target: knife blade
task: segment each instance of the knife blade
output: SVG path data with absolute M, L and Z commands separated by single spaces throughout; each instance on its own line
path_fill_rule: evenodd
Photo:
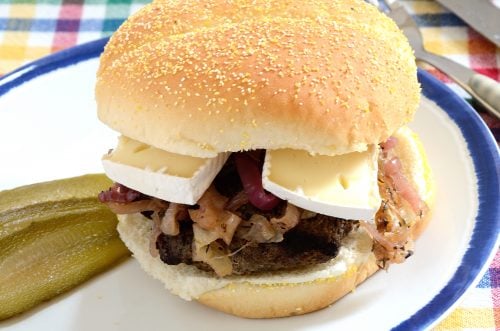
M 469 25 L 492 42 L 498 47 L 500 47 L 500 9 L 493 4 L 490 0 L 476 0 L 472 1 L 468 0 L 436 0 L 441 4 L 459 17 Z

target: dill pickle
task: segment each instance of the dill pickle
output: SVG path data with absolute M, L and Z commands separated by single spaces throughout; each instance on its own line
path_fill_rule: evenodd
M 112 265 L 129 253 L 119 238 L 116 229 L 117 221 L 116 216 L 97 200 L 96 196 L 99 191 L 108 188 L 112 183 L 103 175 L 89 175 L 74 178 L 32 185 L 12 190 L 0 192 L 0 320 L 7 318 L 25 311 L 34 306 L 72 288 Z
M 0 192 L 0 239 L 31 225 L 32 222 L 44 221 L 48 219 L 69 213 L 76 210 L 82 211 L 82 209 L 95 206 L 97 202 L 97 193 L 102 190 L 109 188 L 113 183 L 103 174 L 92 174 L 82 176 L 42 183 L 38 183 Z
M 97 202 L 95 198 L 88 198 L 84 199 L 70 199 L 59 201 L 49 201 L 30 206 L 7 211 L 3 213 L 0 212 L 0 240 L 3 238 L 20 231 L 36 222 L 43 222 L 59 216 L 69 215 L 76 212 L 81 213 L 94 208 Z
M 33 184 L 20 187 L 13 189 L 0 192 L 0 212 L 11 209 L 14 207 L 19 208 L 40 203 L 54 201 L 59 201 L 72 198 L 80 199 L 89 198 L 96 198 L 97 194 L 101 190 L 107 189 L 112 185 L 112 181 L 103 174 L 90 174 L 81 176 L 47 182 Z

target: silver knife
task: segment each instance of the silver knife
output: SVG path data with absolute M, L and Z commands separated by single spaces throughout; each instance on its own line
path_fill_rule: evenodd
M 436 0 L 455 14 L 481 34 L 487 38 L 499 47 L 500 47 L 500 9 L 493 4 L 491 0 Z
M 481 105 L 490 113 L 500 119 L 500 83 L 488 77 L 474 71 L 462 65 L 447 58 L 429 52 L 425 49 L 419 28 L 411 16 L 406 10 L 401 2 L 397 0 L 379 0 L 375 1 L 369 1 L 376 5 L 391 18 L 392 18 L 407 37 L 414 51 L 416 59 L 432 65 L 449 76 L 475 99 Z

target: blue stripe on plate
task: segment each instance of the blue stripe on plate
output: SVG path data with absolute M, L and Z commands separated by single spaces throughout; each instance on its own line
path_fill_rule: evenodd
M 87 43 L 65 50 L 53 54 L 23 66 L 12 72 L 0 78 L 0 96 L 8 92 L 12 89 L 19 86 L 28 81 L 39 76 L 57 69 L 62 68 L 79 63 L 79 62 L 98 57 L 102 52 L 109 38 L 104 38 L 91 42 Z
M 466 142 L 473 161 L 478 182 L 479 209 L 469 246 L 458 268 L 446 286 L 425 306 L 407 320 L 397 326 L 392 330 L 419 330 L 427 327 L 447 311 L 465 292 L 472 285 L 478 280 L 489 259 L 493 257 L 499 242 L 500 218 L 500 159 L 498 147 L 488 128 L 469 104 L 455 94 L 446 86 L 428 73 L 420 70 L 418 75 L 422 86 L 424 95 L 438 104 L 451 118 L 459 127 Z
M 445 287 L 426 305 L 407 320 L 397 326 L 392 330 L 419 330 L 427 327 L 441 316 L 464 294 L 467 289 L 479 279 L 480 273 L 494 253 L 498 244 L 500 225 L 500 187 L 499 183 L 500 173 L 500 159 L 497 145 L 488 129 L 477 114 L 470 106 L 443 84 L 426 72 L 419 70 L 419 79 L 422 85 L 424 95 L 438 104 L 454 121 L 459 127 L 465 139 L 474 164 L 478 183 L 479 205 L 478 214 L 470 243 L 458 269 Z M 30 80 L 45 73 L 72 65 L 85 60 L 98 57 L 108 39 L 106 38 L 56 53 L 47 57 L 22 67 L 0 79 L 0 96 Z

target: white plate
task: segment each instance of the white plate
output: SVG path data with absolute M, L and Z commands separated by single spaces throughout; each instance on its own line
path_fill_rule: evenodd
M 1 323 L 0 327 L 8 327 L 13 330 L 164 330 L 319 330 L 398 329 L 402 330 L 427 328 L 437 322 L 478 279 L 498 245 L 499 213 L 499 158 L 496 143 L 472 109 L 435 79 L 421 72 L 420 77 L 425 97 L 414 121 L 411 125 L 421 136 L 437 181 L 436 209 L 428 229 L 418 241 L 414 256 L 402 265 L 392 266 L 388 272 L 379 272 L 334 306 L 305 316 L 271 320 L 246 320 L 223 314 L 193 302 L 186 302 L 166 292 L 158 282 L 146 276 L 132 259 L 60 297 L 28 313 Z M 62 52 L 21 68 L 0 80 L 0 190 L 35 182 L 101 171 L 100 156 L 115 145 L 117 135 L 97 121 L 93 95 L 97 58 L 106 40 L 101 40 Z

